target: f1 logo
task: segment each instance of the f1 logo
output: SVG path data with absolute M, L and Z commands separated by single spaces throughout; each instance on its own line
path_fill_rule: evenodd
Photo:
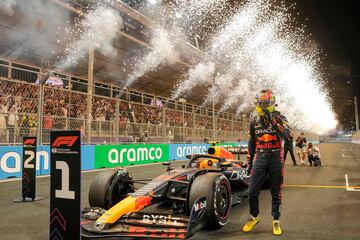
M 30 139 L 26 139 L 23 144 L 26 145 L 34 145 L 34 144 L 36 140 L 37 139 L 34 138 Z
M 69 147 L 73 146 L 76 141 L 78 138 L 78 136 L 59 136 L 61 137 L 57 137 L 52 145 L 52 147 L 58 147 L 62 145 L 67 145 L 65 146 Z

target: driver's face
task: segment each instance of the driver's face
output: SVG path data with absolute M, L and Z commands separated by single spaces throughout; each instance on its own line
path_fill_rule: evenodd
M 265 102 L 259 102 L 258 104 L 260 108 L 265 109 L 269 107 L 269 102 L 267 101 L 263 101 Z

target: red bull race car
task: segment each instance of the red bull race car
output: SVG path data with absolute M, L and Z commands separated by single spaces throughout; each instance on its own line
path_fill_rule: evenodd
M 180 168 L 173 168 L 170 163 L 165 163 L 167 171 L 154 179 L 133 179 L 126 168 L 119 168 L 115 170 L 105 171 L 97 175 L 90 186 L 89 199 L 90 207 L 82 210 L 82 221 L 81 225 L 83 238 L 107 238 L 111 237 L 184 239 L 191 236 L 204 227 L 215 229 L 220 228 L 227 223 L 233 205 L 243 202 L 248 196 L 249 179 L 246 168 L 241 167 L 241 163 L 235 159 L 224 147 L 210 147 L 207 154 L 189 156 L 187 163 Z M 143 187 L 136 190 L 134 186 L 143 183 Z

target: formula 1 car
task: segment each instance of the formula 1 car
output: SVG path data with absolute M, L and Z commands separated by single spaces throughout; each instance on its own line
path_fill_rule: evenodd
M 89 199 L 90 207 L 82 210 L 82 221 L 81 225 L 83 238 L 100 238 L 113 237 L 182 239 L 190 237 L 203 227 L 214 229 L 224 226 L 228 221 L 232 205 L 243 202 L 248 196 L 249 179 L 247 173 L 247 169 L 241 167 L 238 161 L 234 160 L 231 153 L 225 154 L 225 148 L 213 147 L 208 150 L 213 154 L 192 155 L 182 168 L 173 168 L 169 162 L 162 164 L 167 166 L 167 171 L 154 179 L 133 179 L 126 168 L 119 168 L 115 170 L 100 172 L 92 182 L 89 192 Z M 135 191 L 134 184 L 144 184 L 144 186 Z M 229 160 L 218 155 L 228 155 Z

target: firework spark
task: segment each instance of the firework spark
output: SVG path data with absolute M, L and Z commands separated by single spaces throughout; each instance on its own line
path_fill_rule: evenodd
M 123 25 L 123 21 L 119 13 L 110 7 L 113 1 L 106 1 L 101 4 L 99 3 L 86 13 L 84 17 L 79 17 L 75 19 L 75 23 L 73 28 L 67 28 L 63 30 L 67 33 L 70 39 L 62 40 L 69 42 L 65 50 L 65 56 L 61 59 L 57 65 L 57 68 L 61 69 L 65 69 L 78 64 L 80 60 L 85 57 L 90 49 L 96 50 L 107 56 L 112 56 L 116 55 L 116 50 L 113 46 L 113 42 L 118 38 L 118 34 Z M 61 42 L 60 38 L 57 42 Z
M 294 28 L 293 20 L 288 7 L 283 4 L 275 5 L 266 0 L 259 1 L 251 0 L 242 5 L 234 16 L 226 22 L 222 28 L 209 42 L 199 64 L 189 71 L 184 80 L 178 85 L 173 94 L 174 98 L 190 92 L 193 87 L 200 85 L 205 85 L 209 86 L 208 94 L 203 103 L 208 105 L 211 101 L 222 102 L 221 112 L 233 107 L 237 107 L 237 112 L 240 113 L 253 107 L 252 99 L 255 93 L 264 88 L 271 88 L 277 94 L 279 102 L 279 108 L 288 118 L 293 127 L 320 133 L 324 132 L 335 127 L 337 122 L 331 107 L 327 93 L 323 86 L 321 75 L 317 69 L 320 61 L 317 51 L 309 52 L 304 48 L 304 44 L 308 39 L 303 28 Z M 204 72 L 194 71 L 209 63 L 216 63 L 216 75 L 210 68 L 205 79 Z

